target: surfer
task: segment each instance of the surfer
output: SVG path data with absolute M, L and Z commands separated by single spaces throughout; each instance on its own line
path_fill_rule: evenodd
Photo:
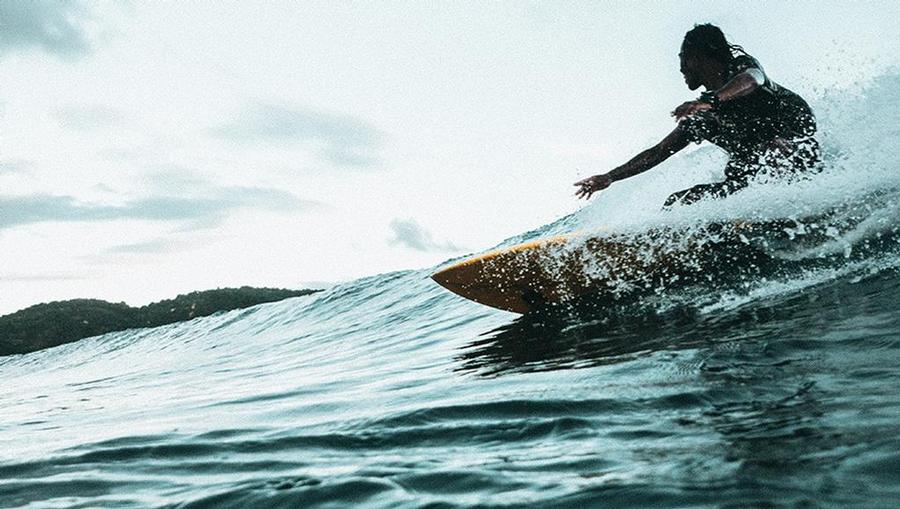
M 725 169 L 725 181 L 698 185 L 670 195 L 665 202 L 666 208 L 676 203 L 689 204 L 705 198 L 720 198 L 746 187 L 752 178 L 764 172 L 780 177 L 796 176 L 819 169 L 819 145 L 813 136 L 816 130 L 815 118 L 809 106 L 800 96 L 770 80 L 757 60 L 745 52 L 740 46 L 729 44 L 720 28 L 710 24 L 697 25 L 685 34 L 679 55 L 681 72 L 689 89 L 693 91 L 702 85 L 706 88 L 697 99 L 680 104 L 672 113 L 678 123 L 677 127 L 656 145 L 642 152 L 624 164 L 606 173 L 590 177 L 575 183 L 579 188 L 575 196 L 586 198 L 618 181 L 651 169 L 691 143 L 707 140 L 725 150 L 730 157 Z

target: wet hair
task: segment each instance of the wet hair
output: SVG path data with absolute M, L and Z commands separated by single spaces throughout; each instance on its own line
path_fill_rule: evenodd
M 686 33 L 683 40 L 681 51 L 684 56 L 689 58 L 696 57 L 701 55 L 724 64 L 729 64 L 734 57 L 736 53 L 747 54 L 741 46 L 729 44 L 720 28 L 708 23 L 694 26 L 691 30 Z

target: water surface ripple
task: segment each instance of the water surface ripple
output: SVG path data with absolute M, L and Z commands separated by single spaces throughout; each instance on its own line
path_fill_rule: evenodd
M 900 496 L 900 373 L 898 369 L 900 274 L 890 269 L 862 278 L 844 278 L 744 305 L 705 313 L 682 309 L 598 319 L 551 317 L 515 319 L 450 296 L 430 283 L 427 271 L 400 273 L 360 280 L 324 293 L 155 329 L 115 333 L 40 352 L 2 359 L 0 497 L 3 507 L 381 507 L 493 507 L 535 504 L 545 507 L 890 507 Z

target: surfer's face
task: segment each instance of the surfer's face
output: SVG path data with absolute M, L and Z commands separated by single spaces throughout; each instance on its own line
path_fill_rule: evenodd
M 694 91 L 702 85 L 702 66 L 699 58 L 686 56 L 683 50 L 679 55 L 680 59 L 680 70 L 689 89 Z

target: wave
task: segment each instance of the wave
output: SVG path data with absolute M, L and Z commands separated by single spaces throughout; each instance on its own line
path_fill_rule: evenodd
M 859 506 L 896 497 L 898 395 L 895 356 L 900 347 L 898 231 L 897 119 L 900 106 L 900 77 L 885 76 L 857 94 L 825 97 L 817 103 L 829 165 L 816 179 L 789 185 L 765 181 L 723 200 L 660 211 L 658 206 L 670 192 L 714 177 L 724 164 L 719 153 L 702 147 L 630 182 L 620 183 L 577 213 L 505 241 L 503 245 L 541 236 L 605 227 L 607 234 L 639 239 L 654 230 L 658 246 L 675 246 L 686 238 L 713 241 L 723 225 L 746 219 L 781 223 L 775 232 L 731 246 L 750 257 L 734 262 L 735 249 L 709 249 L 704 268 L 714 275 L 639 293 L 636 298 L 607 301 L 585 313 L 516 317 L 456 297 L 430 281 L 431 268 L 373 275 L 311 295 L 157 328 L 113 333 L 34 353 L 0 358 L 0 434 L 0 505 L 46 507 L 293 507 L 297 506 L 450 507 L 518 505 L 639 507 L 646 506 L 785 505 Z

